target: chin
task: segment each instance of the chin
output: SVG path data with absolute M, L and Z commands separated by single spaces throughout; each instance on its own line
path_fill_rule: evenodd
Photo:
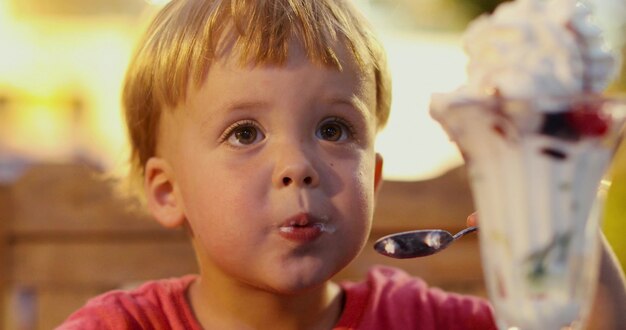
M 294 296 L 307 293 L 315 290 L 322 287 L 327 283 L 329 279 L 323 279 L 325 280 L 309 281 L 305 281 L 289 283 L 275 283 L 273 286 L 264 288 L 266 291 L 281 295 L 288 296 Z
M 334 266 L 328 263 L 313 267 L 309 265 L 291 267 L 295 269 L 286 268 L 282 269 L 275 269 L 271 274 L 273 273 L 272 278 L 267 278 L 268 284 L 271 283 L 269 290 L 278 293 L 288 295 L 294 295 L 304 293 L 321 287 L 325 284 L 338 272 L 346 265 Z

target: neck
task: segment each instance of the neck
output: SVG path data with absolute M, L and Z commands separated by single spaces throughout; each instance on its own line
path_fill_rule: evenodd
M 216 328 L 223 329 L 331 329 L 339 319 L 342 308 L 342 295 L 339 286 L 331 282 L 327 282 L 320 287 L 302 293 L 292 294 L 284 294 L 272 292 L 230 279 L 208 279 L 203 276 L 191 286 L 188 295 L 191 305 L 198 320 L 204 329 L 210 329 Z

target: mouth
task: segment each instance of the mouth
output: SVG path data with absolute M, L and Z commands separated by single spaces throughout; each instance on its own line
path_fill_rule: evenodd
M 279 233 L 282 237 L 295 242 L 308 242 L 313 241 L 320 237 L 324 233 L 332 233 L 335 231 L 335 227 L 329 223 L 327 217 L 315 217 L 307 213 L 301 213 L 289 218 L 280 224 L 278 230 Z

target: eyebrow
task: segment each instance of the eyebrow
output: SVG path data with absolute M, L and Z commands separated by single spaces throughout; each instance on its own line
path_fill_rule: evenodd
M 349 97 L 337 96 L 333 96 L 326 98 L 322 98 L 322 102 L 327 104 L 334 105 L 336 104 L 349 106 L 357 111 L 362 113 L 365 117 L 369 117 L 371 114 L 366 105 L 365 102 L 355 95 L 350 95 Z M 221 108 L 230 113 L 230 112 L 242 110 L 248 110 L 261 109 L 270 107 L 270 103 L 263 101 L 234 101 L 226 104 Z
M 254 109 L 260 109 L 269 107 L 269 103 L 262 101 L 242 101 L 238 100 L 236 101 L 226 102 L 217 106 L 217 112 L 211 111 L 207 112 L 207 114 L 200 119 L 200 124 L 203 130 L 209 125 L 222 116 L 230 114 L 234 112 L 244 111 Z
M 230 112 L 238 110 L 245 110 L 252 109 L 265 108 L 269 107 L 269 103 L 268 102 L 260 101 L 234 101 L 226 104 L 222 107 L 228 112 Z
M 339 104 L 346 105 L 360 113 L 366 118 L 369 119 L 372 115 L 365 103 L 362 99 L 355 95 L 352 95 L 348 98 L 337 96 L 328 98 L 327 101 L 330 104 Z
M 269 102 L 261 101 L 233 100 L 235 101 L 230 101 L 223 104 L 218 105 L 217 109 L 218 109 L 217 113 L 212 113 L 205 119 L 208 121 L 214 120 L 216 116 L 224 115 L 227 115 L 236 112 L 250 110 L 267 108 L 271 106 Z

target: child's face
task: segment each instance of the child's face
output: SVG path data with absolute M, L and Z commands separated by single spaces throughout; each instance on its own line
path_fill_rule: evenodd
M 191 228 L 203 278 L 228 278 L 260 288 L 285 293 L 293 293 L 319 285 L 348 264 L 361 250 L 369 233 L 373 211 L 375 190 L 380 180 L 382 161 L 374 152 L 376 94 L 373 73 L 361 74 L 347 53 L 339 54 L 344 67 L 342 72 L 310 63 L 300 49 L 291 48 L 289 61 L 281 67 L 258 66 L 241 68 L 235 55 L 212 62 L 205 84 L 199 90 L 191 90 L 184 105 L 164 115 L 159 136 L 159 157 L 148 161 L 146 172 L 149 205 L 158 220 L 169 226 L 179 225 L 186 220 Z

